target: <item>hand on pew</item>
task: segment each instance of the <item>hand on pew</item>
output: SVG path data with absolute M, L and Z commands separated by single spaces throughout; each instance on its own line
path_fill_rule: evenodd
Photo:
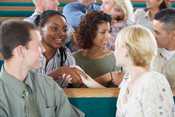
M 109 72 L 105 74 L 95 78 L 96 81 L 101 84 L 106 85 L 111 82 L 115 85 L 118 86 L 122 80 L 124 75 L 124 73 L 117 71 L 112 71 L 114 72 Z
M 111 72 L 112 79 L 112 83 L 116 85 L 116 86 L 120 86 L 119 85 L 123 79 L 124 75 L 124 73 L 122 72 L 117 72 L 119 71 L 115 72 Z
M 48 75 L 54 78 L 53 79 L 59 83 L 61 87 L 65 87 L 69 84 L 71 84 L 75 87 L 81 87 L 83 86 L 91 88 L 104 88 L 106 87 L 102 85 L 104 84 L 111 81 L 116 85 L 117 85 L 121 82 L 123 74 L 118 72 L 114 72 L 108 73 L 95 79 L 95 80 L 92 78 L 86 73 L 85 73 L 83 69 L 78 66 L 73 66 L 67 67 L 69 66 L 63 66 Z M 113 79 L 111 76 L 112 73 Z

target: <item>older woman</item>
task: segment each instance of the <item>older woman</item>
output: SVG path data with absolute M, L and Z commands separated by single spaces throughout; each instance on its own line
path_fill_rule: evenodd
M 132 21 L 133 19 L 131 18 L 135 17 L 133 15 L 133 8 L 132 4 L 130 0 L 102 0 L 101 10 L 108 14 L 112 15 L 114 18 L 115 16 L 119 18 L 120 17 L 122 16 L 123 18 L 121 19 L 128 19 Z
M 127 26 L 133 24 L 134 20 L 134 17 L 133 8 L 130 0 L 102 0 L 101 10 L 108 14 L 110 14 L 112 17 L 112 26 L 111 24 L 112 29 L 111 32 L 112 36 L 109 42 L 108 47 L 109 48 L 113 50 L 114 50 L 115 41 L 117 34 L 122 28 Z
M 58 8 L 59 0 L 32 0 L 34 5 L 35 5 L 35 11 L 31 16 L 24 19 L 24 20 L 35 24 L 38 25 L 39 21 L 39 17 L 44 11 L 51 10 L 58 10 Z
M 112 82 L 114 79 L 116 74 L 118 73 L 119 67 L 116 66 L 116 61 L 113 52 L 106 48 L 108 41 L 110 37 L 111 25 L 111 17 L 105 13 L 96 11 L 97 12 L 91 12 L 86 15 L 85 16 L 81 22 L 79 27 L 76 33 L 76 39 L 81 50 L 80 50 L 74 54 L 75 60 L 76 60 L 76 64 L 80 66 L 85 72 L 98 82 L 105 86 L 112 86 Z
M 118 60 L 118 64 L 122 65 L 125 70 L 127 73 L 124 78 L 121 84 L 120 85 L 120 91 L 117 104 L 117 111 L 116 116 L 119 117 L 174 117 L 173 112 L 173 95 L 170 88 L 169 84 L 164 75 L 160 73 L 152 71 L 149 69 L 152 62 L 157 53 L 157 45 L 154 37 L 152 33 L 147 29 L 141 26 L 134 25 L 129 27 L 125 28 L 118 34 L 116 44 L 116 52 L 115 52 L 117 60 Z

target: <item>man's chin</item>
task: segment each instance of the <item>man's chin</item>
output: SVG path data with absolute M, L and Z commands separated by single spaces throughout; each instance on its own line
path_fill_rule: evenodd
M 37 64 L 39 65 L 35 65 L 31 68 L 34 69 L 39 69 L 41 66 L 41 64 Z

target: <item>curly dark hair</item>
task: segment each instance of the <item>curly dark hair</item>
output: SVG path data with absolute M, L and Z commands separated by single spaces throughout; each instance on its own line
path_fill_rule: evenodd
M 111 20 L 112 20 L 111 16 L 101 11 L 92 11 L 94 12 L 90 12 L 85 15 L 81 21 L 79 26 L 76 31 L 76 35 L 75 37 L 77 41 L 78 46 L 83 49 L 88 49 L 92 47 L 93 45 L 93 41 L 95 38 L 97 34 L 98 26 L 100 24 L 105 22 L 109 22 L 111 25 Z

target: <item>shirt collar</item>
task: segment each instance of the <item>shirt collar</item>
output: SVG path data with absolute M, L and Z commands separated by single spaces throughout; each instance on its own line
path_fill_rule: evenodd
M 145 13 L 144 17 L 149 18 L 149 11 L 145 12 Z
M 17 95 L 22 96 L 20 97 L 24 96 L 24 92 L 25 92 L 27 88 L 30 88 L 31 93 L 34 89 L 31 76 L 31 73 L 29 72 L 25 80 L 23 81 L 21 81 L 17 79 L 16 78 L 5 71 L 4 66 L 2 66 L 0 74 L 0 80 L 1 80 L 11 89 L 17 93 Z
M 174 51 L 170 51 L 164 48 L 160 49 L 159 48 L 160 54 L 160 55 L 166 59 L 166 60 L 170 60 L 173 55 L 175 55 L 175 51 L 173 50 Z

